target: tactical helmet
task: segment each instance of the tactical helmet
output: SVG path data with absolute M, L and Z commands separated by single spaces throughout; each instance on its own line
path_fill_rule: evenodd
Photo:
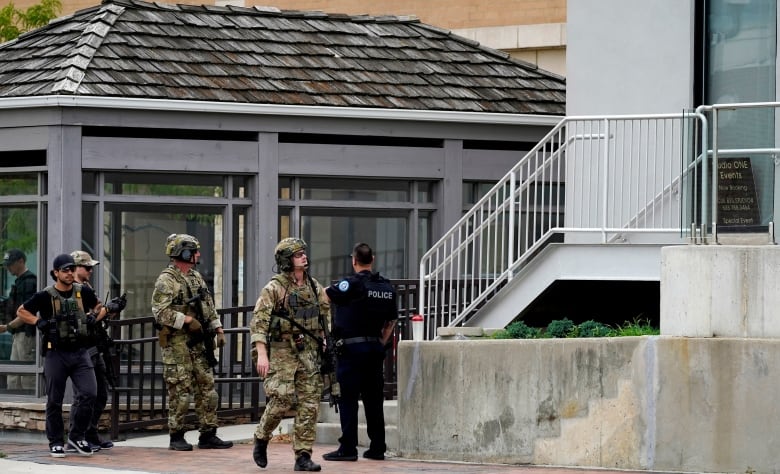
M 305 241 L 301 239 L 290 237 L 280 240 L 275 249 L 275 261 L 281 272 L 288 272 L 293 270 L 293 266 L 292 257 L 296 252 L 307 249 L 307 245 Z
M 170 257 L 180 259 L 186 261 L 190 261 L 194 255 L 196 251 L 200 249 L 199 241 L 193 236 L 186 234 L 172 234 L 166 239 L 165 251 L 166 255 Z

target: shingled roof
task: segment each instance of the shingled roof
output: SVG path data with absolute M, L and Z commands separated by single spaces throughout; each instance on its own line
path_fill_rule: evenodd
M 242 103 L 502 113 L 563 115 L 565 111 L 565 79 L 440 28 L 419 22 L 415 17 L 353 16 L 307 11 L 287 11 L 263 7 L 256 8 L 174 5 L 127 0 L 109 0 L 100 5 L 54 21 L 48 25 L 0 46 L 0 97 L 63 95 L 190 100 Z

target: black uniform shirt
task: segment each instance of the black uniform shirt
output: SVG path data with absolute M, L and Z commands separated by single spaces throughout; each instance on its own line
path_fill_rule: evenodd
M 382 328 L 386 322 L 397 319 L 397 306 L 395 292 L 389 281 L 376 273 L 372 273 L 366 270 L 355 274 L 327 288 L 326 291 L 331 301 L 337 306 L 334 318 L 334 334 L 336 338 L 343 339 L 358 337 L 381 337 Z

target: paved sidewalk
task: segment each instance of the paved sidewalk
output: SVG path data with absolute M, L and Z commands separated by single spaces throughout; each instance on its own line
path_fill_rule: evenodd
M 70 453 L 64 458 L 49 457 L 47 444 L 4 442 L 0 449 L 7 456 L 0 459 L 0 471 L 4 474 L 38 473 L 53 474 L 118 474 L 169 473 L 192 474 L 237 473 L 285 473 L 293 471 L 294 460 L 290 443 L 272 442 L 268 450 L 269 466 L 265 469 L 259 469 L 252 460 L 252 435 L 255 425 L 240 425 L 219 428 L 218 435 L 237 444 L 233 448 L 222 450 L 200 450 L 196 448 L 191 452 L 176 452 L 168 450 L 168 435 L 149 436 L 116 442 L 114 449 L 101 451 L 88 457 Z M 317 444 L 314 448 L 313 459 L 322 466 L 322 472 L 353 474 L 408 474 L 412 473 L 445 474 L 475 473 L 480 474 L 579 474 L 640 473 L 649 474 L 654 471 L 631 471 L 527 466 L 421 461 L 390 457 L 383 461 L 374 461 L 361 458 L 356 462 L 329 462 L 322 460 L 322 455 L 337 446 Z M 197 444 L 197 431 L 189 431 L 186 436 L 187 440 Z

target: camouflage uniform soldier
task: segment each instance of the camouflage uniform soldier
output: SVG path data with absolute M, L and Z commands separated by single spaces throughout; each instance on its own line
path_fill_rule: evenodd
M 307 247 L 305 241 L 294 238 L 286 238 L 279 242 L 275 250 L 275 258 L 279 271 L 263 289 L 254 309 L 254 315 L 250 325 L 251 338 L 257 357 L 256 368 L 260 377 L 264 378 L 264 387 L 268 401 L 255 433 L 253 457 L 257 465 L 263 468 L 267 466 L 267 444 L 286 411 L 290 409 L 297 395 L 293 448 L 296 457 L 294 471 L 320 471 L 320 466 L 311 460 L 312 447 L 315 439 L 318 412 L 322 391 L 322 382 L 320 374 L 320 342 L 313 337 L 322 338 L 322 324 L 330 324 L 330 306 L 322 286 L 306 272 L 308 261 L 305 251 Z
M 216 436 L 218 395 L 216 391 L 213 374 L 205 354 L 204 337 L 212 337 L 216 331 L 217 346 L 221 348 L 225 344 L 224 332 L 203 278 L 195 269 L 200 257 L 198 239 L 186 234 L 172 234 L 167 238 L 165 253 L 171 258 L 169 266 L 163 270 L 156 281 L 152 299 L 152 311 L 158 324 L 162 326 L 158 334 L 163 356 L 164 371 L 163 375 L 168 389 L 170 449 L 178 451 L 191 451 L 193 446 L 184 439 L 185 430 L 184 419 L 189 409 L 190 395 L 194 395 L 196 414 L 200 423 L 200 434 L 198 447 L 202 449 L 222 449 L 232 447 L 233 443 L 224 441 Z M 197 294 L 206 295 L 202 298 L 203 324 L 198 320 L 195 310 L 185 302 Z

